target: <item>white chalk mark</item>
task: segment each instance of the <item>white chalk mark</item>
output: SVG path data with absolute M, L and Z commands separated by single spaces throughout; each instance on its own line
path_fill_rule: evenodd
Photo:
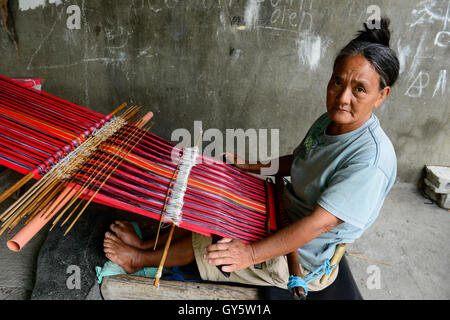
M 245 9 L 244 16 L 244 20 L 246 27 L 250 30 L 256 27 L 258 19 L 259 19 L 260 1 L 262 0 L 248 0 Z
M 135 57 L 138 58 L 139 58 L 143 56 L 148 57 L 153 57 L 153 55 L 148 53 L 151 48 L 151 46 L 149 46 L 146 48 L 141 50 L 137 56 Z
M 449 18 L 450 2 L 449 0 L 448 3 L 445 17 L 444 22 L 443 30 L 447 30 L 447 25 Z
M 45 0 L 19 0 L 19 10 L 23 11 L 37 9 L 35 8 L 41 7 L 45 7 Z
M 410 55 L 411 51 L 410 45 L 407 45 L 404 47 L 401 46 L 401 39 L 399 39 L 397 43 L 397 47 L 398 57 L 400 65 L 400 69 L 399 72 L 401 75 L 404 71 L 406 67 L 406 57 L 408 57 Z
M 226 30 L 227 26 L 227 19 L 224 12 L 222 10 L 220 13 L 220 20 L 223 30 Z
M 61 5 L 63 1 L 61 0 L 48 0 L 49 4 L 55 4 L 56 6 Z
M 97 58 L 87 58 L 82 60 L 82 62 L 86 63 L 91 62 L 102 62 L 106 64 L 109 64 L 117 62 L 125 62 L 126 60 L 124 52 L 119 55 L 119 58 L 109 58 L 105 57 Z
M 60 10 L 58 17 L 54 22 L 48 33 L 40 43 L 38 47 L 32 55 L 29 62 L 27 66 L 27 70 L 29 70 L 31 69 L 31 65 L 34 59 L 37 54 L 41 49 L 43 45 L 47 40 L 53 32 L 58 21 L 59 19 L 60 21 L 63 10 Z
M 109 65 L 109 64 L 120 63 L 126 62 L 126 57 L 122 54 L 117 58 L 100 57 L 92 58 L 87 58 L 83 59 L 70 63 L 67 64 L 49 65 L 36 66 L 32 68 L 33 70 L 48 69 L 60 69 L 73 67 L 81 64 L 85 64 L 93 62 L 100 62 Z
M 267 26 L 262 25 L 258 25 L 257 28 L 269 29 L 272 30 L 285 32 L 297 34 L 299 34 L 301 33 L 295 30 L 291 30 L 283 28 Z
M 44 8 L 46 5 L 47 0 L 19 0 L 19 10 L 22 11 L 33 10 L 40 7 Z M 49 5 L 50 4 L 54 4 L 57 6 L 61 5 L 63 1 L 61 0 L 48 0 Z
M 449 10 L 450 0 L 448 3 L 446 15 L 440 15 L 434 12 L 436 6 L 436 2 L 432 0 L 426 0 L 418 3 L 416 7 L 422 7 L 419 9 L 415 9 L 412 11 L 412 15 L 415 16 L 417 20 L 409 25 L 411 28 L 417 25 L 428 24 L 433 24 L 437 21 L 443 21 L 444 29 L 445 31 L 449 18 Z
M 129 38 L 126 38 L 124 42 L 123 43 L 123 44 L 116 46 L 107 46 L 106 49 L 111 50 L 116 50 L 125 48 L 127 46 Z
M 179 3 L 179 0 L 164 0 L 164 2 L 166 6 L 168 9 L 172 9 L 176 7 Z
M 298 27 L 299 32 L 301 30 L 303 30 L 305 32 L 312 32 L 313 22 L 313 17 L 311 13 L 307 12 L 302 12 L 302 17 Z M 303 28 L 304 23 L 306 18 L 309 18 L 309 24 L 307 28 Z
M 445 96 L 446 92 L 446 88 L 447 84 L 446 85 L 447 77 L 447 69 L 446 71 L 445 69 L 440 71 L 439 78 L 432 96 L 434 98 L 438 93 L 440 88 L 441 94 L 441 96 Z
M 67 68 L 79 65 L 79 64 L 83 63 L 83 60 L 82 60 L 67 64 L 51 65 L 36 66 L 32 68 L 33 70 L 48 69 L 56 69 Z
M 428 87 L 430 78 L 429 74 L 425 72 L 422 71 L 421 70 L 416 78 L 409 87 L 405 93 L 405 95 L 413 98 L 417 98 L 421 97 L 425 88 Z
M 235 49 L 233 52 L 232 56 L 231 54 L 231 63 L 233 64 L 237 61 L 241 59 L 243 59 L 243 53 L 241 49 Z
M 298 56 L 300 64 L 307 64 L 311 70 L 316 70 L 319 65 L 320 60 L 322 52 L 321 39 L 319 36 L 310 35 L 305 38 L 297 40 L 298 48 Z
M 423 53 L 423 44 L 427 33 L 425 32 L 424 32 L 421 37 L 415 54 L 409 72 L 410 79 L 415 75 L 419 66 L 420 62 L 423 57 L 422 55 Z
M 434 45 L 444 48 L 447 48 L 450 41 L 450 32 L 446 31 L 441 31 L 437 33 L 435 38 Z M 447 38 L 447 41 L 444 41 L 445 38 Z

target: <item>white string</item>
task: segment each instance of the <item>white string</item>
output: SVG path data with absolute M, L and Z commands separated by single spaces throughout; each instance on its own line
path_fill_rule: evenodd
M 187 184 L 190 172 L 193 166 L 195 165 L 199 150 L 198 147 L 194 147 L 190 148 L 185 148 L 184 151 L 179 168 L 177 178 L 173 187 L 170 199 L 166 207 L 164 217 L 169 221 L 173 223 L 178 226 L 182 219 L 182 208 L 184 203 L 183 201 L 185 193 L 187 188 Z

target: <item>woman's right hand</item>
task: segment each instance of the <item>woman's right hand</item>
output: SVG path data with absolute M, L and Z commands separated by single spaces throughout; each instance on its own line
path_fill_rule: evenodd
M 234 166 L 241 170 L 246 171 L 252 171 L 254 165 L 250 165 L 245 159 L 243 159 L 236 154 L 235 154 L 227 152 L 221 154 L 221 155 L 224 159 L 224 163 L 225 162 Z

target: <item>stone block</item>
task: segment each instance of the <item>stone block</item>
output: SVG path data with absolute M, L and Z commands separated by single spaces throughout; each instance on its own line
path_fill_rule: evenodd
M 440 207 L 446 209 L 450 209 L 450 194 L 435 193 L 427 184 L 424 189 L 426 196 L 427 194 L 430 198 L 432 200 L 437 203 Z
M 447 189 L 444 184 L 440 184 L 440 186 L 437 186 L 430 181 L 429 179 L 425 178 L 424 181 L 425 185 L 435 193 L 446 194 L 450 193 L 450 189 Z
M 434 192 L 439 193 L 446 193 L 446 194 L 450 193 L 450 167 L 446 166 L 425 166 L 426 170 L 425 184 L 426 183 L 432 188 Z
M 438 205 L 443 208 L 446 209 L 450 209 L 450 194 L 440 194 L 440 199 L 438 201 Z

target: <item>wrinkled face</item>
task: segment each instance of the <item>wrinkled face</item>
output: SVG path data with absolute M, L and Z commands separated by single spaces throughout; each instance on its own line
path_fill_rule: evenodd
M 371 117 L 373 108 L 377 108 L 384 100 L 390 92 L 390 88 L 386 87 L 381 91 L 379 86 L 380 80 L 379 75 L 372 65 L 361 55 L 345 57 L 336 67 L 332 75 L 327 88 L 327 111 L 333 122 L 329 130 L 335 134 L 341 134 L 355 130 L 365 123 Z

